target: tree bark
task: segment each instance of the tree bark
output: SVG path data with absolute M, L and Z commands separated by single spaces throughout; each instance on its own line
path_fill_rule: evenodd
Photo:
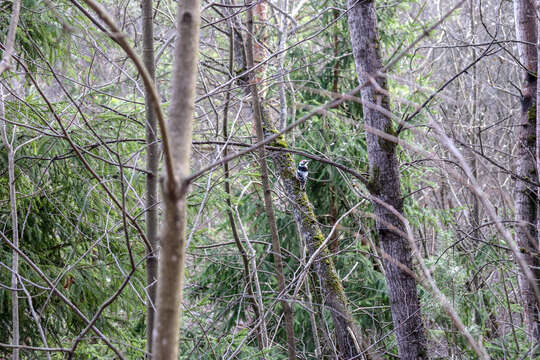
M 263 187 L 265 210 L 269 224 L 273 253 L 273 257 L 278 285 L 278 289 L 282 297 L 281 303 L 283 310 L 287 339 L 288 356 L 290 360 L 295 360 L 296 356 L 293 315 L 291 307 L 288 302 L 285 290 L 285 280 L 283 270 L 283 264 L 278 231 L 274 212 L 270 186 L 266 161 L 266 154 L 265 147 L 263 146 L 258 149 L 261 174 L 261 179 Z M 262 122 L 261 107 L 259 99 L 259 94 L 256 83 L 255 73 L 251 71 L 249 83 L 251 94 L 254 119 L 258 142 L 264 141 L 264 134 Z M 253 33 L 253 11 L 249 7 L 248 14 L 248 39 L 246 45 L 246 52 L 247 64 L 249 68 L 253 68 L 254 64 Z
M 9 142 L 8 135 L 8 129 L 7 124 L 4 120 L 0 128 L 3 145 L 7 153 L 8 169 L 8 182 L 10 209 L 12 232 L 12 241 L 15 247 L 19 247 L 18 219 L 17 208 L 15 169 L 15 150 L 13 144 Z M 19 265 L 19 257 L 17 252 L 13 249 L 12 253 L 11 282 L 12 293 L 11 291 L 12 325 L 12 345 L 18 346 L 20 342 L 19 309 L 18 286 L 19 287 L 18 277 Z M 5 119 L 4 94 L 2 85 L 0 83 L 0 119 Z M 20 356 L 18 347 L 13 347 L 12 360 L 18 360 Z M 16 137 L 11 136 L 12 140 Z
M 537 21 L 533 0 L 515 0 L 514 5 L 514 12 L 516 28 L 516 36 L 519 41 L 518 46 L 520 63 L 525 67 L 525 78 L 522 91 L 521 108 L 518 130 L 518 147 L 516 173 L 520 177 L 516 181 L 514 198 L 516 226 L 515 233 L 519 247 L 524 250 L 522 254 L 524 260 L 535 274 L 534 265 L 538 266 L 538 260 L 530 253 L 538 251 L 535 245 L 537 237 L 537 210 L 538 196 L 536 187 L 520 179 L 528 179 L 533 182 L 538 182 L 535 159 L 537 149 L 536 126 L 537 58 L 537 48 L 533 45 L 528 45 L 523 42 L 537 43 Z M 529 333 L 532 338 L 539 339 L 538 316 L 538 309 L 533 289 L 525 274 L 521 270 L 518 274 L 518 281 L 522 297 L 524 312 L 524 319 Z
M 7 132 L 7 124 L 4 120 L 1 130 L 2 140 L 7 151 L 8 163 L 8 173 L 9 189 L 10 207 L 12 226 L 12 239 L 15 246 L 19 247 L 18 220 L 16 198 L 15 169 L 15 155 L 13 145 L 9 143 Z M 0 75 L 10 67 L 11 58 L 14 52 L 15 46 L 16 32 L 18 25 L 21 6 L 21 0 L 13 0 L 10 22 L 2 60 L 0 62 Z M 12 273 L 11 284 L 12 290 L 12 344 L 17 347 L 20 341 L 19 326 L 19 308 L 18 293 L 17 289 L 18 285 L 18 276 L 19 264 L 17 251 L 12 251 Z M 5 119 L 3 87 L 0 91 L 0 118 Z M 13 360 L 19 360 L 19 349 L 14 347 L 12 355 Z
M 240 240 L 232 209 L 231 196 L 229 162 L 224 162 L 223 167 L 225 181 L 223 182 L 224 190 L 226 194 L 227 214 L 233 238 L 242 260 L 247 289 L 249 296 L 249 300 L 254 312 L 255 319 L 259 319 L 261 313 L 257 304 L 251 283 L 251 277 L 249 269 L 249 260 L 245 249 Z M 227 88 L 224 108 L 223 113 L 223 120 L 222 131 L 224 141 L 228 141 L 229 137 L 228 132 L 228 118 L 231 95 L 231 90 L 232 82 Z M 235 47 L 234 34 L 235 28 L 230 19 L 229 52 L 229 72 L 232 77 L 234 65 L 234 59 L 236 54 Z M 262 339 L 261 332 L 257 330 L 257 339 L 260 349 L 262 349 Z M 228 156 L 228 146 L 223 147 L 223 157 Z
M 157 257 L 155 253 L 158 246 L 158 192 L 157 188 L 159 155 L 159 144 L 157 140 L 157 128 L 155 115 L 152 106 L 152 101 L 148 89 L 145 88 L 145 104 L 146 138 L 147 153 L 146 166 L 148 172 L 146 176 L 146 194 L 145 209 L 146 235 L 152 249 L 147 249 L 146 268 L 147 297 L 146 316 L 146 320 L 147 358 L 150 358 L 152 353 L 152 337 L 154 324 L 155 310 L 156 283 L 157 279 Z M 143 60 L 149 74 L 154 81 L 155 79 L 154 49 L 153 40 L 153 23 L 152 0 L 142 0 L 142 18 Z
M 333 320 L 337 345 L 338 349 L 339 359 L 367 359 L 368 355 L 363 353 L 363 349 L 366 347 L 362 335 L 355 325 L 349 306 L 348 299 L 336 270 L 328 248 L 324 248 L 318 255 L 318 259 L 314 264 L 314 269 L 321 282 L 323 301 L 325 305 L 329 310 Z M 296 165 L 290 153 L 279 151 L 270 151 L 269 155 L 282 181 L 284 191 L 287 195 L 287 199 L 291 202 L 293 215 L 305 244 L 307 244 L 308 254 L 312 255 L 324 241 L 324 237 L 319 227 L 318 222 L 306 193 L 301 188 L 295 176 L 296 170 Z M 278 132 L 271 122 L 267 109 L 263 105 L 259 93 L 260 114 L 264 134 L 273 134 Z M 235 51 L 244 51 L 245 47 L 241 45 L 242 35 L 233 17 L 232 22 L 236 28 L 234 32 Z M 267 146 L 287 149 L 288 145 L 283 136 L 279 136 Z M 239 69 L 247 69 L 245 52 L 243 56 L 235 56 Z M 258 70 L 256 77 L 262 78 L 262 71 Z M 240 79 L 240 85 L 244 85 L 244 79 Z
M 255 292 L 254 300 L 257 304 L 260 314 L 258 321 L 259 325 L 258 328 L 258 332 L 260 336 L 260 342 L 259 347 L 263 350 L 269 347 L 269 340 L 266 323 L 264 304 L 260 283 L 258 276 L 258 270 L 256 262 L 256 252 L 243 226 L 238 210 L 236 208 L 236 212 L 238 220 L 238 224 L 243 236 L 248 249 L 248 256 L 251 269 L 251 278 L 248 280 L 253 282 L 255 288 Z
M 396 265 L 395 260 L 412 270 L 411 250 L 407 240 L 398 232 L 404 233 L 404 224 L 388 208 L 377 202 L 373 201 L 378 236 L 381 248 L 393 262 L 384 256 L 384 266 L 399 354 L 401 359 L 427 359 L 426 339 L 421 314 L 415 279 Z M 348 18 L 352 47 L 360 84 L 366 83 L 370 77 L 376 78 L 378 83 L 383 89 L 387 88 L 385 78 L 376 76 L 383 68 L 379 50 L 379 44 L 374 1 L 366 1 L 348 0 Z M 370 133 L 366 133 L 370 176 L 369 190 L 371 194 L 396 209 L 399 213 L 403 214 L 403 203 L 400 186 L 399 163 L 396 154 L 396 144 Z M 366 125 L 389 134 L 396 135 L 391 120 L 380 112 L 363 106 L 363 114 Z M 360 91 L 363 103 L 376 103 L 389 111 L 389 98 L 381 94 L 377 94 L 373 86 L 366 86 Z
M 356 326 L 349 307 L 349 301 L 335 267 L 329 250 L 326 246 L 319 254 L 313 265 L 315 272 L 319 278 L 321 283 L 323 302 L 330 312 L 334 326 L 335 336 L 337 347 L 337 352 L 339 359 L 366 359 L 370 357 L 364 353 L 365 343 L 361 333 Z M 282 181 L 284 191 L 292 205 L 293 217 L 299 228 L 299 232 L 307 246 L 309 256 L 313 255 L 325 239 L 320 229 L 312 206 L 305 191 L 301 189 L 300 185 L 295 176 L 296 170 L 296 165 L 290 153 L 273 151 L 269 154 Z M 269 117 L 265 109 L 261 106 L 261 113 L 265 131 L 269 133 L 275 133 L 276 129 L 270 124 Z M 288 144 L 282 135 L 268 145 L 273 147 L 288 148 Z
M 323 296 L 323 302 L 330 312 L 333 321 L 339 359 L 363 359 L 368 357 L 361 355 L 365 347 L 364 340 L 356 326 L 349 307 L 349 301 L 335 267 L 329 249 L 324 247 L 313 265 L 315 272 L 320 278 Z M 319 227 L 318 222 L 306 192 L 302 190 L 295 176 L 296 167 L 291 155 L 283 152 L 271 152 L 271 157 L 282 180 L 284 190 L 293 205 L 292 210 L 295 221 L 298 225 L 310 256 L 316 251 L 325 239 Z M 287 143 L 283 137 L 279 137 L 276 142 L 269 145 L 287 148 Z
M 163 180 L 164 223 L 160 238 L 161 242 L 159 261 L 159 272 L 157 294 L 157 313 L 153 339 L 153 358 L 163 360 L 176 360 L 178 356 L 178 342 L 184 281 L 187 187 L 185 181 L 190 172 L 189 161 L 191 152 L 192 132 L 199 41 L 200 21 L 200 0 L 187 0 L 179 2 L 177 18 L 177 29 L 178 33 L 174 53 L 174 69 L 172 83 L 172 92 L 167 129 L 171 143 L 170 149 L 172 158 L 172 178 L 168 177 Z
M 514 11 L 516 27 L 516 36 L 519 42 L 518 46 L 520 61 L 525 68 L 525 80 L 522 92 L 522 105 L 519 128 L 518 157 L 517 172 L 521 177 L 539 182 L 538 169 L 540 162 L 539 150 L 540 146 L 540 129 L 537 108 L 538 99 L 540 95 L 537 91 L 538 47 L 539 30 L 537 18 L 538 13 L 535 9 L 535 5 L 540 6 L 540 1 L 535 4 L 533 0 L 515 0 L 514 5 Z M 517 180 L 516 187 L 515 201 L 517 226 L 516 231 L 517 241 L 526 265 L 530 268 L 537 286 L 539 285 L 540 275 L 539 237 L 538 228 L 540 217 L 538 199 L 540 189 L 521 180 Z M 540 307 L 533 286 L 525 273 L 521 270 L 518 275 L 518 280 L 523 301 L 524 317 L 530 338 L 534 341 L 540 341 Z M 530 42 L 538 45 L 529 45 L 523 42 Z

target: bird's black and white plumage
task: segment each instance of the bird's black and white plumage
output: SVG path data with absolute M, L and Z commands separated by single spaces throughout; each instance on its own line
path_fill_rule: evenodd
M 296 175 L 296 177 L 300 184 L 300 188 L 305 191 L 305 186 L 307 181 L 308 175 L 308 170 L 307 165 L 309 161 L 310 160 L 301 160 L 297 168 Z

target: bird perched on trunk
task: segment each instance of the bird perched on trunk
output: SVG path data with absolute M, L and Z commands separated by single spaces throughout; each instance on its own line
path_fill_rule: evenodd
M 300 188 L 305 191 L 305 186 L 307 181 L 308 175 L 308 170 L 307 165 L 309 162 L 309 160 L 301 160 L 298 165 L 296 173 L 296 177 L 300 184 Z

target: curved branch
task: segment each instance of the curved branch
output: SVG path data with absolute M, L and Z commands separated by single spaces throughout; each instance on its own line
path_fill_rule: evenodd
M 164 116 L 160 104 L 159 96 L 152 77 L 144 64 L 132 47 L 128 43 L 126 39 L 126 35 L 120 30 L 112 18 L 108 14 L 107 10 L 100 4 L 92 0 L 84 0 L 85 3 L 94 10 L 99 17 L 104 21 L 111 30 L 107 35 L 114 41 L 119 44 L 133 62 L 142 77 L 144 84 L 152 103 L 159 124 L 162 140 L 166 171 L 168 179 L 175 179 L 174 174 L 174 169 L 169 138 Z

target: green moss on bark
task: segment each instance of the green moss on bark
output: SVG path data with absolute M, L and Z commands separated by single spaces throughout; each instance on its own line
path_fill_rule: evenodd
M 528 118 L 529 124 L 536 124 L 536 103 L 534 103 L 529 107 L 528 112 Z
M 366 185 L 367 188 L 370 193 L 375 195 L 379 193 L 380 185 L 379 176 L 380 178 L 380 171 L 378 166 L 375 165 L 374 164 L 370 170 L 370 174 L 368 182 Z
M 335 269 L 333 262 L 330 258 L 326 258 L 327 262 L 326 267 L 326 283 L 328 288 L 332 290 L 334 294 L 338 297 L 343 306 L 348 306 L 348 299 L 345 293 L 345 291 Z
M 379 146 L 384 150 L 389 153 L 395 151 L 395 148 L 397 144 L 393 141 L 386 139 L 382 137 L 378 137 Z M 391 120 L 388 120 L 383 131 L 387 134 L 394 137 L 397 137 L 397 134 L 394 128 L 393 124 Z
M 536 116 L 537 116 L 536 112 L 537 110 L 536 103 L 534 103 L 529 107 L 528 112 L 528 123 L 525 125 L 531 127 L 531 129 L 535 129 L 536 127 Z M 531 135 L 527 138 L 527 144 L 526 144 L 528 148 L 534 148 L 536 145 L 536 136 L 534 130 Z

